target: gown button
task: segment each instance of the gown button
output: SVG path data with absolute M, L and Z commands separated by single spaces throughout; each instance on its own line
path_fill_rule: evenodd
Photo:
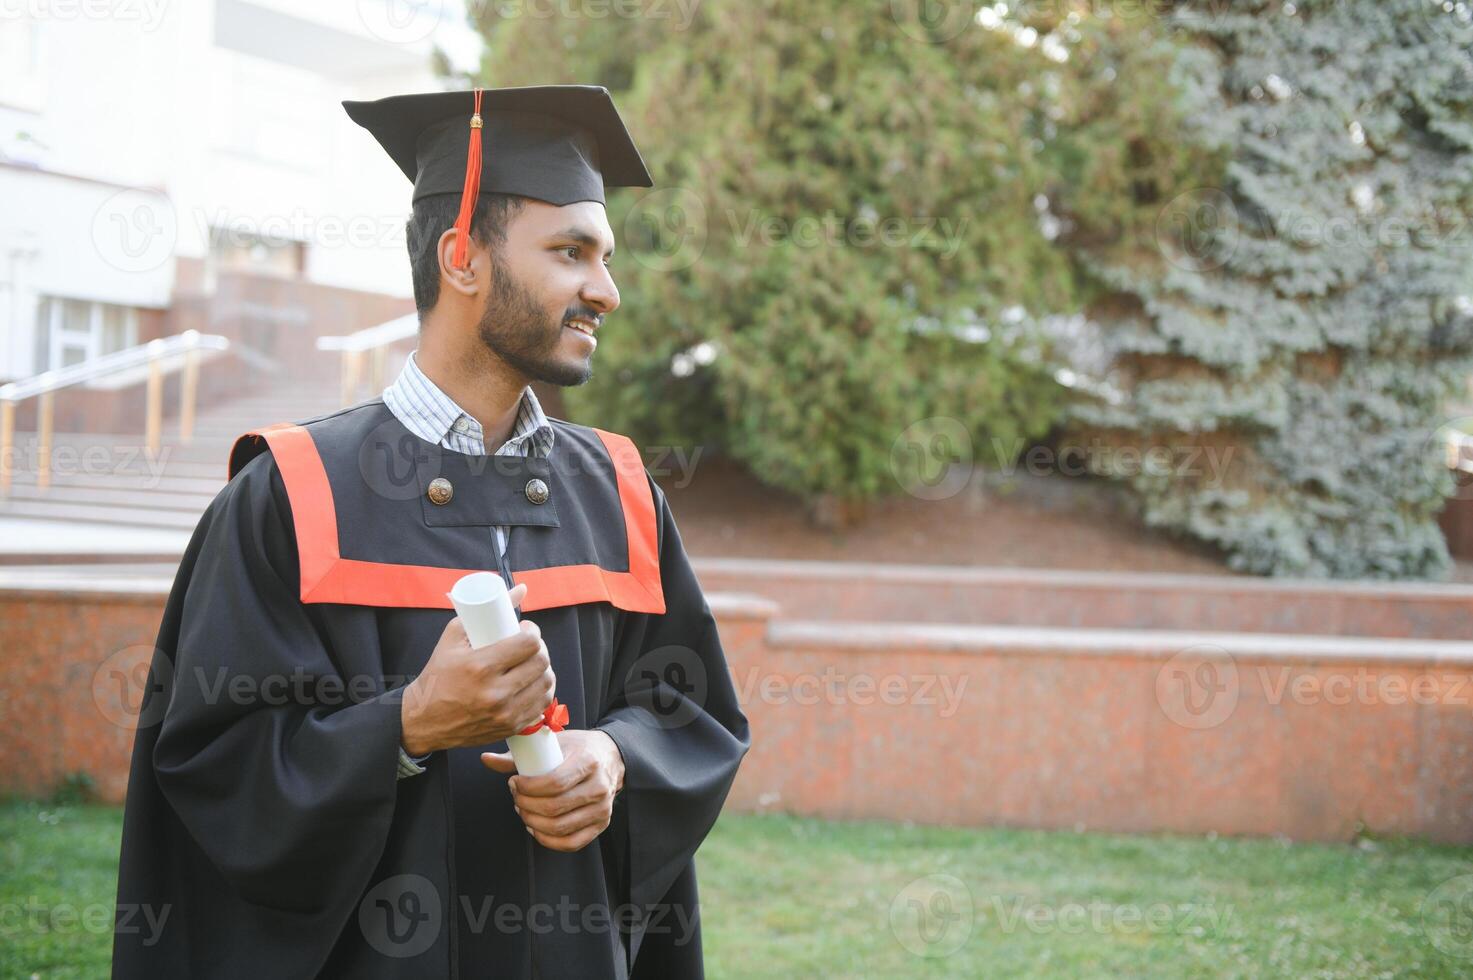
M 449 480 L 439 476 L 430 482 L 427 489 L 427 495 L 430 501 L 437 505 L 444 505 L 450 502 L 453 496 L 453 485 Z
M 548 485 L 541 478 L 532 478 L 525 486 L 525 495 L 532 504 L 543 504 L 549 499 L 550 493 Z

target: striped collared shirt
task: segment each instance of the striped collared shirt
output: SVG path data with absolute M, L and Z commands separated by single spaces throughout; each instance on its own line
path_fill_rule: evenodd
M 382 394 L 383 401 L 398 420 L 420 438 L 449 450 L 469 455 L 515 455 L 545 458 L 550 455 L 555 433 L 530 387 L 524 389 L 511 435 L 493 454 L 487 454 L 482 425 L 467 413 L 420 369 L 412 352 L 400 375 Z M 398 768 L 399 778 L 415 775 L 425 771 L 418 763 L 429 757 L 413 760 L 401 747 Z M 507 528 L 496 525 L 497 546 L 501 555 L 505 555 Z
M 384 402 L 397 419 L 420 438 L 456 452 L 469 455 L 517 455 L 544 458 L 550 455 L 555 433 L 530 387 L 524 389 L 511 436 L 492 454 L 487 453 L 482 426 L 431 380 L 419 367 L 415 355 L 411 354 L 399 376 L 382 394 Z M 498 528 L 501 550 L 505 550 L 504 529 Z

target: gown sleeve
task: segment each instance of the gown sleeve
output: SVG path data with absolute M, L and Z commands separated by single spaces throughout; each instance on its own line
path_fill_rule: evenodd
M 666 606 L 665 614 L 626 614 L 616 635 L 610 706 L 595 727 L 606 732 L 620 748 L 626 768 L 624 786 L 615 803 L 625 818 L 618 822 L 626 838 L 629 899 L 639 911 L 661 902 L 690 864 L 694 854 L 714 824 L 751 742 L 746 716 L 742 713 L 712 613 L 687 558 L 664 492 L 651 480 L 659 528 L 660 571 Z M 630 956 L 636 955 L 643 929 L 636 927 Z
M 325 642 L 322 620 L 299 600 L 297 552 L 289 502 L 274 460 L 265 452 L 245 466 L 211 504 L 194 539 L 193 565 L 170 601 L 181 603 L 173 636 L 160 636 L 159 653 L 172 659 L 170 694 L 151 757 L 157 785 L 205 858 L 244 900 L 278 910 L 347 916 L 368 883 L 386 843 L 396 801 L 401 689 L 385 690 L 376 649 L 348 651 L 348 662 Z

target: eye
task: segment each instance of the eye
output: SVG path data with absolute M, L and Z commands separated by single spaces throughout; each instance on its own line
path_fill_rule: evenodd
M 578 258 L 579 246 L 574 245 L 560 247 L 560 252 L 568 253 L 568 257 L 575 260 Z

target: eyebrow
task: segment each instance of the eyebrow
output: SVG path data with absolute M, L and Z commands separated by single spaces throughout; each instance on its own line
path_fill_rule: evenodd
M 551 237 L 571 240 L 589 248 L 596 249 L 601 243 L 600 239 L 587 230 L 576 227 L 570 227 L 556 233 Z M 616 249 L 611 245 L 604 253 L 604 258 L 612 258 Z

